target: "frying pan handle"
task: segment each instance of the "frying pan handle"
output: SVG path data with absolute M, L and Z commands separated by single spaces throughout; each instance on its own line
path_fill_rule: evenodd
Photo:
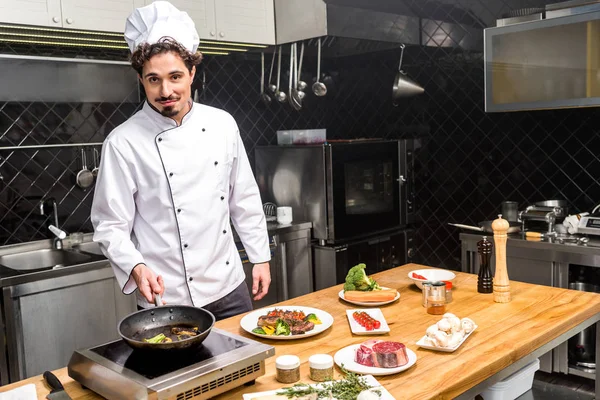
M 64 388 L 60 381 L 53 373 L 49 371 L 45 371 L 43 374 L 44 379 L 46 380 L 48 384 L 52 389 L 52 391 L 57 391 L 64 390 Z
M 162 299 L 160 294 L 156 293 L 154 293 L 154 298 L 155 306 L 157 306 L 158 307 L 163 305 Z
M 465 229 L 480 231 L 484 231 L 485 230 L 481 227 L 478 227 L 467 225 L 452 223 L 448 223 L 449 225 Z

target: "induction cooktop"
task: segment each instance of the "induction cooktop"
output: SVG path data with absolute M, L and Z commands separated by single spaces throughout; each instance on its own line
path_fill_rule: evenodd
M 124 340 L 117 340 L 93 348 L 75 351 L 68 365 L 68 375 L 84 386 L 109 400 L 142 399 L 154 398 L 161 399 L 199 399 L 211 397 L 252 381 L 265 373 L 264 360 L 274 354 L 274 347 L 215 328 L 211 332 L 199 347 L 193 350 L 166 352 L 156 354 L 132 349 Z

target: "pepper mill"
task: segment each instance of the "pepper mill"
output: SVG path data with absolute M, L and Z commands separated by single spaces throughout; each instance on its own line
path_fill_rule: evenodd
M 478 275 L 477 290 L 480 293 L 493 293 L 493 276 L 491 268 L 491 255 L 493 246 L 492 242 L 488 240 L 485 235 L 482 240 L 477 243 L 478 250 L 480 259 L 480 267 Z
M 506 261 L 506 252 L 507 232 L 510 225 L 500 214 L 497 219 L 492 222 L 492 227 L 494 234 L 495 251 L 496 257 L 495 275 L 493 281 L 493 289 L 494 301 L 500 303 L 507 303 L 511 301 L 510 287 Z

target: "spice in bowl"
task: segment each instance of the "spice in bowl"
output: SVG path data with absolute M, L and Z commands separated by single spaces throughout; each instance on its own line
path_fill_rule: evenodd
M 300 361 L 298 356 L 292 355 L 284 355 L 276 358 L 276 378 L 278 382 L 285 383 L 294 383 L 300 381 Z
M 321 382 L 331 380 L 333 379 L 333 359 L 330 355 L 326 354 L 316 354 L 309 357 L 310 374 L 310 378 L 314 381 Z

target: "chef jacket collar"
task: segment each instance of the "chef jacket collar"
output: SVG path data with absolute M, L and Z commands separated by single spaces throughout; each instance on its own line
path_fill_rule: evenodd
M 166 117 L 161 114 L 152 107 L 147 100 L 144 103 L 142 110 L 147 117 L 149 118 L 164 131 L 164 130 L 171 129 L 177 127 L 177 122 L 173 119 L 169 117 Z M 188 113 L 183 117 L 181 125 L 185 124 L 187 120 L 189 120 L 193 112 L 198 108 L 194 106 L 193 100 L 189 99 L 187 104 L 190 104 L 190 109 Z

